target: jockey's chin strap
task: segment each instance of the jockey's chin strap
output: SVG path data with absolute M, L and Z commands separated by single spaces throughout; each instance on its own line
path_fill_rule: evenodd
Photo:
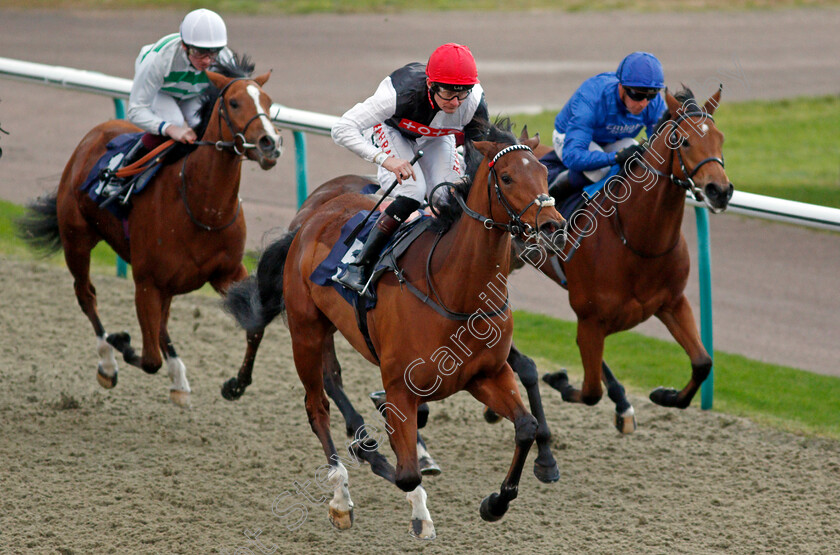
M 704 197 L 702 191 L 696 184 L 693 179 L 701 167 L 706 164 L 712 162 L 718 163 L 724 168 L 724 159 L 716 157 L 708 157 L 699 162 L 693 169 L 689 171 L 686 166 L 682 154 L 683 140 L 675 141 L 679 124 L 690 117 L 700 117 L 714 121 L 713 117 L 709 114 L 703 111 L 693 111 L 684 113 L 676 119 L 671 121 L 671 130 L 666 142 L 670 149 L 676 151 L 679 162 L 681 172 L 686 177 L 680 178 L 673 173 L 673 156 L 670 157 L 671 161 L 671 167 L 670 174 L 662 172 L 654 168 L 648 163 L 642 159 L 638 158 L 647 169 L 658 176 L 666 178 L 679 187 L 691 192 L 697 202 L 702 202 Z M 674 148 L 669 145 L 676 145 Z
M 244 155 L 247 150 L 257 148 L 257 145 L 248 142 L 244 134 L 252 123 L 259 118 L 268 116 L 263 113 L 258 113 L 249 119 L 241 131 L 236 131 L 232 121 L 229 116 L 224 98 L 224 94 L 231 85 L 237 81 L 248 80 L 247 78 L 236 78 L 228 82 L 221 90 L 219 94 L 219 110 L 220 116 L 218 125 L 219 127 L 219 136 L 222 137 L 222 118 L 233 136 L 232 141 L 206 141 L 200 140 L 192 143 L 196 145 L 211 145 L 220 151 L 226 148 L 231 148 L 236 154 L 240 156 Z M 269 124 L 274 125 L 272 124 L 269 118 Z
M 527 145 L 515 144 L 507 147 L 499 151 L 488 164 L 489 169 L 487 190 L 488 194 L 488 205 L 491 211 L 491 217 L 487 217 L 469 208 L 460 194 L 454 194 L 455 198 L 465 214 L 483 224 L 485 228 L 489 230 L 495 228 L 503 229 L 515 237 L 521 236 L 526 239 L 534 236 L 538 233 L 528 224 L 522 221 L 522 217 L 533 204 L 538 206 L 536 225 L 539 229 L 539 215 L 543 207 L 554 206 L 555 202 L 554 198 L 547 194 L 540 194 L 521 211 L 517 214 L 504 195 L 501 189 L 495 167 L 496 162 L 503 156 L 508 153 L 519 150 L 532 151 Z M 494 188 L 500 203 L 505 210 L 509 218 L 509 222 L 505 224 L 492 219 L 491 188 Z

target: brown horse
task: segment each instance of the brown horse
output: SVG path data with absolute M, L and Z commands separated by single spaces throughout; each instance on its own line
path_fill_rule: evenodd
M 125 222 L 97 206 L 80 187 L 110 140 L 123 133 L 141 131 L 126 121 L 111 121 L 98 125 L 83 138 L 66 165 L 57 192 L 29 203 L 29 215 L 19 222 L 21 235 L 37 248 L 53 253 L 63 248 L 67 266 L 73 276 L 77 302 L 92 323 L 98 342 L 97 349 L 100 359 L 97 378 L 102 387 L 111 388 L 117 384 L 117 363 L 113 349 L 122 353 L 125 361 L 150 373 L 158 372 L 164 356 L 171 380 L 170 397 L 177 405 L 188 406 L 190 390 L 185 368 L 173 346 L 166 328 L 172 296 L 196 290 L 208 282 L 221 294 L 233 283 L 248 276 L 242 262 L 247 228 L 240 204 L 239 189 L 243 154 L 267 170 L 274 166 L 281 151 L 281 139 L 268 116 L 271 100 L 262 89 L 270 74 L 248 79 L 253 67 L 245 56 L 217 73 L 207 72 L 211 85 L 201 107 L 202 122 L 196 130 L 201 139 L 196 145 L 176 147 L 145 192 L 132 198 L 132 209 Z M 107 334 L 98 314 L 95 289 L 90 280 L 90 251 L 102 239 L 121 257 L 132 264 L 136 309 L 142 334 L 142 356 L 133 351 L 128 333 Z M 248 336 L 249 345 L 258 344 L 259 336 Z
M 492 494 L 481 503 L 480 515 L 487 521 L 501 518 L 516 495 L 524 461 L 536 435 L 537 423 L 522 403 L 510 366 L 506 363 L 512 334 L 512 317 L 507 303 L 487 304 L 488 285 L 506 292 L 511 235 L 544 235 L 563 240 L 561 219 L 547 193 L 546 170 L 530 152 L 539 139 L 518 144 L 511 134 L 491 127 L 487 141 L 475 142 L 474 147 L 483 157 L 476 170 L 468 172 L 476 186 L 466 182 L 455 189 L 452 196 L 460 203 L 455 216 L 440 215 L 441 232 L 423 234 L 404 256 L 402 275 L 386 274 L 378 284 L 376 306 L 367 315 L 370 346 L 358 326 L 354 309 L 331 287 L 317 286 L 308 279 L 338 240 L 342 225 L 360 210 L 370 209 L 374 202 L 366 196 L 346 194 L 324 203 L 308 216 L 301 227 L 268 247 L 261 257 L 256 277 L 234 285 L 225 303 L 244 328 L 261 330 L 276 316 L 284 311 L 291 334 L 296 368 L 306 391 L 305 405 L 313 432 L 318 436 L 331 468 L 327 479 L 335 490 L 330 506 L 330 521 L 341 530 L 351 527 L 353 505 L 349 495 L 346 469 L 341 463 L 329 431 L 329 403 L 325 394 L 324 371 L 330 339 L 337 329 L 369 361 L 379 366 L 388 401 L 383 405 L 390 442 L 398 460 L 393 480 L 405 492 L 413 508 L 411 533 L 430 540 L 435 534 L 418 468 L 416 442 L 418 405 L 424 401 L 442 399 L 464 389 L 515 424 L 516 446 L 513 461 L 499 493 Z M 409 284 L 418 290 L 417 296 L 408 293 Z
M 545 381 L 561 392 L 564 400 L 592 405 L 602 398 L 602 381 L 606 384 L 609 396 L 616 404 L 616 426 L 622 433 L 631 433 L 636 427 L 633 407 L 627 400 L 624 389 L 603 360 L 604 340 L 607 335 L 632 328 L 654 315 L 661 320 L 691 359 L 692 373 L 688 384 L 680 391 L 660 387 L 650 394 L 650 399 L 660 406 L 686 408 L 709 373 L 713 362 L 702 344 L 690 305 L 684 293 L 689 273 L 688 247 L 681 230 L 687 190 L 716 214 L 725 210 L 734 189 L 725 172 L 722 153 L 723 135 L 716 126 L 712 116 L 720 100 L 720 89 L 700 108 L 690 90 L 685 89 L 674 96 L 665 91 L 667 109 L 655 135 L 648 140 L 645 155 L 628 172 L 610 180 L 604 190 L 590 199 L 570 219 L 569 241 L 562 251 L 537 256 L 531 261 L 545 274 L 569 291 L 569 301 L 578 318 L 577 341 L 584 369 L 583 387 L 579 390 L 570 385 L 565 370 L 544 376 Z M 537 154 L 543 156 L 551 148 L 541 145 Z

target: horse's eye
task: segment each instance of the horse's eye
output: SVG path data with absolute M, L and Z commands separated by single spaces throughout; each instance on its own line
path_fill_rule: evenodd
M 235 99 L 231 99 L 229 104 L 232 109 L 238 109 L 239 107 L 239 102 Z
M 690 147 L 690 143 L 689 143 L 688 139 L 683 139 L 682 144 L 683 147 L 688 148 Z
M 512 182 L 513 181 L 509 175 L 505 174 L 504 173 L 501 177 L 502 182 L 507 185 L 510 185 Z

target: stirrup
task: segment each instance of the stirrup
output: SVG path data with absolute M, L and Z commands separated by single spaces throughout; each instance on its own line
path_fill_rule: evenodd
M 350 289 L 360 294 L 362 294 L 369 279 L 365 274 L 367 273 L 363 265 L 354 263 L 350 263 L 340 275 L 336 279 L 337 282 Z

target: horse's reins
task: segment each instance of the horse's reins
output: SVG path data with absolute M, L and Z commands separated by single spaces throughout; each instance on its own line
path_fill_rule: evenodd
M 519 150 L 525 150 L 532 152 L 531 148 L 522 144 L 516 144 L 507 147 L 499 151 L 488 164 L 489 169 L 487 191 L 491 217 L 487 217 L 469 208 L 463 198 L 457 192 L 453 195 L 465 214 L 478 221 L 488 230 L 495 228 L 503 229 L 513 236 L 523 235 L 527 238 L 531 237 L 539 231 L 532 231 L 529 224 L 522 222 L 521 218 L 530 207 L 536 204 L 538 208 L 535 224 L 539 230 L 539 214 L 543 207 L 553 206 L 555 201 L 550 195 L 540 194 L 521 211 L 517 214 L 501 191 L 495 169 L 496 162 L 503 156 L 508 153 Z M 446 307 L 436 290 L 431 279 L 431 267 L 433 254 L 444 233 L 439 232 L 427 256 L 426 267 L 426 281 L 430 292 L 438 302 L 433 301 L 405 279 L 405 283 L 409 290 L 444 317 L 455 320 L 467 320 L 474 318 L 489 319 L 505 313 L 509 306 L 509 296 L 506 296 L 503 306 L 490 313 L 481 312 L 465 313 L 452 310 Z M 494 183 L 498 198 L 511 220 L 505 225 L 492 219 L 492 206 L 490 189 Z
M 671 168 L 669 173 L 662 172 L 653 167 L 641 157 L 636 158 L 646 169 L 658 176 L 669 180 L 677 186 L 690 192 L 699 203 L 703 200 L 703 193 L 695 183 L 693 178 L 702 166 L 711 162 L 716 162 L 725 168 L 723 159 L 716 157 L 708 157 L 699 162 L 692 170 L 688 171 L 681 153 L 684 141 L 680 140 L 676 147 L 668 149 L 676 152 L 682 174 L 686 177 L 678 178 L 674 173 L 674 159 L 673 152 L 669 158 Z M 666 255 L 676 248 L 679 243 L 680 234 L 678 233 L 674 242 L 666 250 L 656 254 L 647 254 L 636 249 L 629 243 L 623 228 L 618 207 L 615 208 L 615 229 L 622 243 L 632 252 L 641 258 L 658 258 Z M 703 111 L 694 111 L 684 113 L 671 122 L 670 134 L 666 140 L 666 144 L 676 144 L 672 139 L 677 133 L 680 123 L 690 117 L 701 117 L 715 121 L 711 115 Z
M 230 85 L 237 81 L 246 80 L 246 78 L 237 78 L 228 82 L 219 92 L 219 113 L 221 117 L 218 119 L 219 135 L 223 137 L 222 118 L 233 136 L 232 141 L 195 141 L 193 145 L 204 146 L 213 146 L 219 151 L 229 147 L 240 157 L 249 149 L 257 148 L 256 145 L 247 142 L 244 134 L 252 122 L 267 114 L 258 113 L 249 119 L 241 131 L 236 131 L 234 126 L 227 112 L 224 95 Z M 237 208 L 231 220 L 225 224 L 215 227 L 204 224 L 197 220 L 190 207 L 187 198 L 186 163 L 189 153 L 184 158 L 180 172 L 181 184 L 179 190 L 187 213 L 191 221 L 197 226 L 206 231 L 220 231 L 226 229 L 234 223 L 241 212 L 241 198 L 238 199 Z M 236 141 L 241 138 L 241 147 Z

